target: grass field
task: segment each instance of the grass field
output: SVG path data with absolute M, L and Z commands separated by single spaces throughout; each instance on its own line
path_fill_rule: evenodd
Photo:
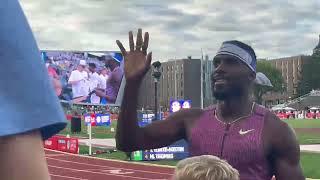
M 116 121 L 113 121 L 110 127 L 102 126 L 92 127 L 92 138 L 102 139 L 109 138 L 114 138 L 115 135 L 116 123 L 117 125 Z M 63 130 L 60 133 L 60 134 L 65 135 L 69 134 L 71 136 L 85 138 L 89 138 L 88 132 L 87 131 L 87 127 L 84 123 L 84 121 L 81 121 L 81 132 L 79 133 L 71 133 L 71 124 L 69 120 L 67 127 Z M 113 127 L 114 131 L 111 130 Z
M 312 153 L 301 153 L 301 163 L 303 170 L 305 176 L 309 178 L 315 178 L 320 179 L 320 172 L 319 168 L 320 156 L 319 152 L 318 154 Z
M 288 120 L 283 120 L 286 122 L 293 128 L 294 128 L 299 142 L 301 144 L 320 144 L 320 120 L 308 119 L 300 119 L 298 120 L 292 119 Z
M 320 119 L 291 119 L 287 120 L 282 120 L 288 123 L 292 128 L 320 128 Z

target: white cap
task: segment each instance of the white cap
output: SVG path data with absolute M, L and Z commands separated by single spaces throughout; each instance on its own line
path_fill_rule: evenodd
M 85 60 L 80 60 L 79 65 L 87 66 L 85 65 L 87 65 Z
M 255 83 L 260 85 L 265 86 L 273 87 L 273 86 L 269 78 L 264 74 L 260 72 L 258 72 L 257 74 L 256 72 L 256 76 Z

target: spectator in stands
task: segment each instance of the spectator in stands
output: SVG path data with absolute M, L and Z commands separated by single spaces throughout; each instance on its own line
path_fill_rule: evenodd
M 85 70 L 86 66 L 86 64 L 85 60 L 80 60 L 80 62 L 76 70 L 72 71 L 68 81 L 68 83 L 72 85 L 72 87 L 73 99 L 87 96 L 89 93 L 88 78 L 88 74 Z
M 58 79 L 52 78 L 53 86 L 57 96 L 59 97 L 62 93 L 62 87 L 61 83 Z
M 100 77 L 98 73 L 96 71 L 96 64 L 94 63 L 89 63 L 89 92 L 94 92 L 91 94 L 90 101 L 91 103 L 98 104 L 100 103 L 100 97 L 98 96 L 94 93 L 96 88 L 98 88 L 99 83 L 100 81 Z
M 107 85 L 106 84 L 109 77 L 108 73 L 108 69 L 106 68 L 102 68 L 104 69 L 101 69 L 100 73 L 99 77 L 100 75 L 100 79 L 99 86 L 100 88 L 106 90 Z
M 49 76 L 53 77 L 51 78 L 59 79 L 58 73 L 56 71 L 52 66 L 52 61 L 49 59 L 46 60 L 46 65 L 48 72 Z
M 109 77 L 108 73 L 108 69 L 106 68 L 102 68 L 100 71 L 99 77 L 99 81 L 98 88 L 97 87 L 96 92 L 97 90 L 101 92 L 100 93 L 104 94 L 106 93 L 107 81 Z M 101 97 L 101 104 L 107 104 L 107 99 L 105 97 Z
M 51 78 L 52 80 L 53 86 L 56 93 L 56 94 L 60 100 L 64 100 L 68 101 L 72 99 L 71 98 L 66 91 L 67 90 L 63 88 L 61 81 L 60 81 L 57 79 Z
M 219 158 L 215 156 L 209 155 L 204 155 L 200 156 L 197 156 L 185 159 L 181 161 L 177 164 L 173 178 L 173 180 L 239 180 L 239 172 L 224 160 L 222 160 Z

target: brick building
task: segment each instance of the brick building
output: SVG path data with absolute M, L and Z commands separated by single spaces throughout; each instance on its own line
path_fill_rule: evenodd
M 299 55 L 300 56 L 295 56 L 276 59 L 269 60 L 274 67 L 278 69 L 281 73 L 283 78 L 286 85 L 286 90 L 283 92 L 270 92 L 266 94 L 263 98 L 266 106 L 274 105 L 283 103 L 291 99 L 292 99 L 298 95 L 297 88 L 298 88 L 298 84 L 301 74 L 302 66 L 304 63 L 308 63 L 308 62 L 311 58 L 311 56 Z
M 171 60 L 162 63 L 161 68 L 161 73 L 162 73 L 158 87 L 158 100 L 159 106 L 163 109 L 169 109 L 169 104 L 171 99 L 187 99 L 192 101 L 192 107 L 201 107 L 201 60 L 189 57 L 185 59 L 181 59 Z M 153 109 L 154 107 L 154 92 L 154 81 L 152 75 L 152 68 L 146 75 L 140 88 L 139 95 L 139 104 L 138 108 Z M 213 64 L 211 60 L 206 56 L 205 60 L 202 61 L 203 69 L 203 106 L 205 107 L 209 105 L 213 102 L 213 98 L 211 94 L 210 77 L 213 70 Z

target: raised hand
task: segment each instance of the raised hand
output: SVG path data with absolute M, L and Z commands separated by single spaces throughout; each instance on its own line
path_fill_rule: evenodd
M 133 35 L 132 31 L 129 32 L 129 43 L 130 51 L 126 51 L 122 43 L 118 40 L 116 42 L 121 51 L 124 58 L 125 63 L 124 64 L 124 68 L 125 76 L 127 81 L 141 81 L 143 77 L 146 73 L 149 70 L 152 58 L 152 54 L 151 52 L 147 54 L 148 45 L 149 41 L 149 35 L 147 31 L 144 35 L 144 38 L 142 38 L 142 29 L 139 29 L 138 32 L 136 41 L 136 45 L 134 44 Z

